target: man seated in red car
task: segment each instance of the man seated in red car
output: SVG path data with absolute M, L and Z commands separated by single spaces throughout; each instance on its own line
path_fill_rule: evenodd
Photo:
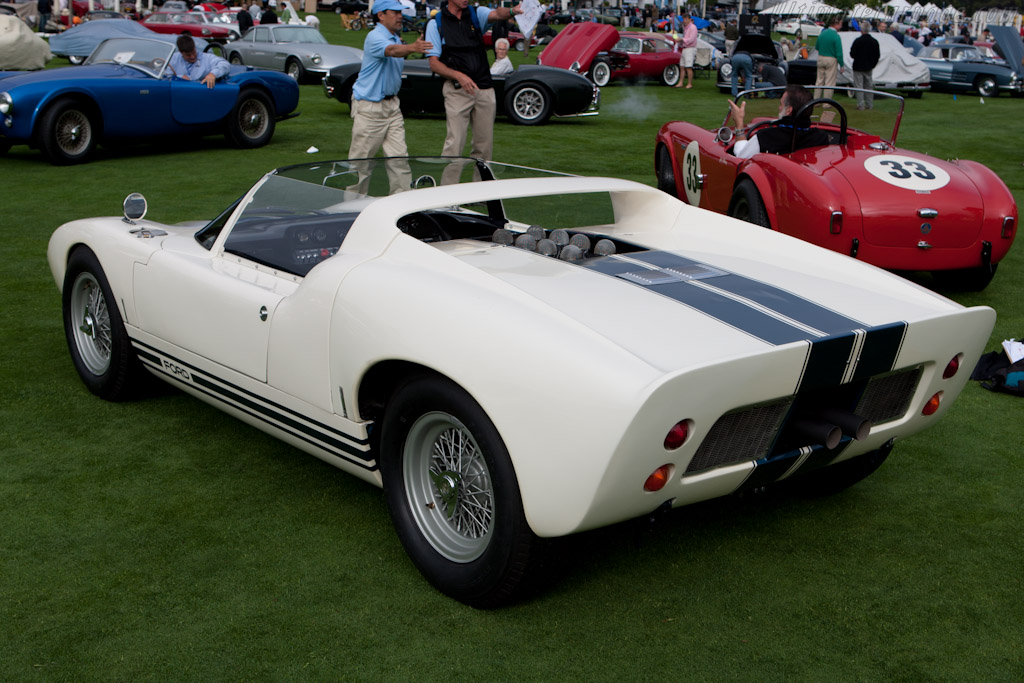
M 746 131 L 744 125 L 746 100 L 739 107 L 733 101 L 729 101 L 731 116 L 735 124 L 737 141 L 734 146 L 732 152 L 736 157 L 749 158 L 760 152 L 775 153 L 788 153 L 802 148 L 829 145 L 829 136 L 825 131 L 811 127 L 810 110 L 798 119 L 794 116 L 801 108 L 812 100 L 812 92 L 800 85 L 788 85 L 780 100 L 779 118 L 769 126 L 761 129 L 750 139 L 746 139 Z M 794 146 L 794 129 L 796 137 Z

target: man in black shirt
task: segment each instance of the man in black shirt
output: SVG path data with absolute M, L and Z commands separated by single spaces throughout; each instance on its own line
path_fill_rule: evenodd
M 823 146 L 829 144 L 828 134 L 822 130 L 811 127 L 810 111 L 806 112 L 797 120 L 796 115 L 801 108 L 812 100 L 812 93 L 801 85 L 788 85 L 780 101 L 779 112 L 780 118 L 771 125 L 760 129 L 754 136 L 747 140 L 744 126 L 746 100 L 739 107 L 730 99 L 729 104 L 732 118 L 735 124 L 737 141 L 734 146 L 732 152 L 736 157 L 749 158 L 761 152 L 781 154 L 809 147 Z
M 470 125 L 474 128 L 471 157 L 489 160 L 493 158 L 493 127 L 496 110 L 496 101 L 491 79 L 490 66 L 482 39 L 483 27 L 489 22 L 506 21 L 516 14 L 522 14 L 521 6 L 494 9 L 469 7 L 469 0 L 448 0 L 427 27 L 426 39 L 434 48 L 427 52 L 431 70 L 446 79 L 443 88 L 447 121 L 447 134 L 442 152 L 443 156 L 462 156 Z M 458 181 L 459 166 L 452 164 L 442 176 L 442 182 L 446 184 Z
M 870 24 L 865 20 L 860 26 L 861 35 L 853 43 L 850 50 L 850 54 L 853 60 L 853 86 L 861 90 L 857 92 L 858 110 L 873 109 L 873 82 L 872 73 L 880 58 L 880 49 L 877 40 L 869 34 Z

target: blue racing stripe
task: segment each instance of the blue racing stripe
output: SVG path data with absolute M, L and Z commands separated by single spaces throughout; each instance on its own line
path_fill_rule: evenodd
M 904 321 L 874 328 L 869 330 L 854 373 L 854 380 L 865 379 L 874 375 L 889 372 L 893 370 L 907 330 L 907 325 Z

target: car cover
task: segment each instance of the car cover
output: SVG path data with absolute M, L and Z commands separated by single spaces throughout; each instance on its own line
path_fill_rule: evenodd
M 906 50 L 891 34 L 869 33 L 879 43 L 880 59 L 872 74 L 873 82 L 877 88 L 887 84 L 914 83 L 930 83 L 930 72 L 926 64 Z M 849 53 L 853 43 L 861 34 L 857 32 L 840 32 L 840 36 L 843 46 L 847 68 L 853 63 Z M 853 85 L 852 69 L 848 68 L 837 78 L 837 85 Z
M 20 71 L 27 70 L 40 70 L 53 57 L 49 46 L 43 39 L 39 37 L 18 17 L 11 15 L 0 15 L 0 70 Z
M 1001 26 L 989 25 L 988 27 L 1002 53 L 1007 65 L 1014 70 L 1019 77 L 1024 77 L 1024 43 L 1015 28 L 1008 26 Z
M 54 54 L 64 56 L 87 57 L 104 40 L 111 38 L 134 37 L 152 39 L 174 44 L 179 36 L 157 33 L 134 21 L 107 21 L 85 22 L 50 38 L 50 48 Z M 199 38 L 194 38 L 198 51 L 205 51 L 208 42 Z

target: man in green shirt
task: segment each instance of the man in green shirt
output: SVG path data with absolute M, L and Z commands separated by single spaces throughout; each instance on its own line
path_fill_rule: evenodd
M 831 98 L 833 93 L 832 87 L 836 85 L 838 73 L 845 68 L 842 42 L 838 33 L 838 29 L 841 24 L 840 16 L 833 16 L 829 22 L 829 26 L 820 33 L 817 43 L 818 57 L 814 96 L 815 99 L 822 97 Z

